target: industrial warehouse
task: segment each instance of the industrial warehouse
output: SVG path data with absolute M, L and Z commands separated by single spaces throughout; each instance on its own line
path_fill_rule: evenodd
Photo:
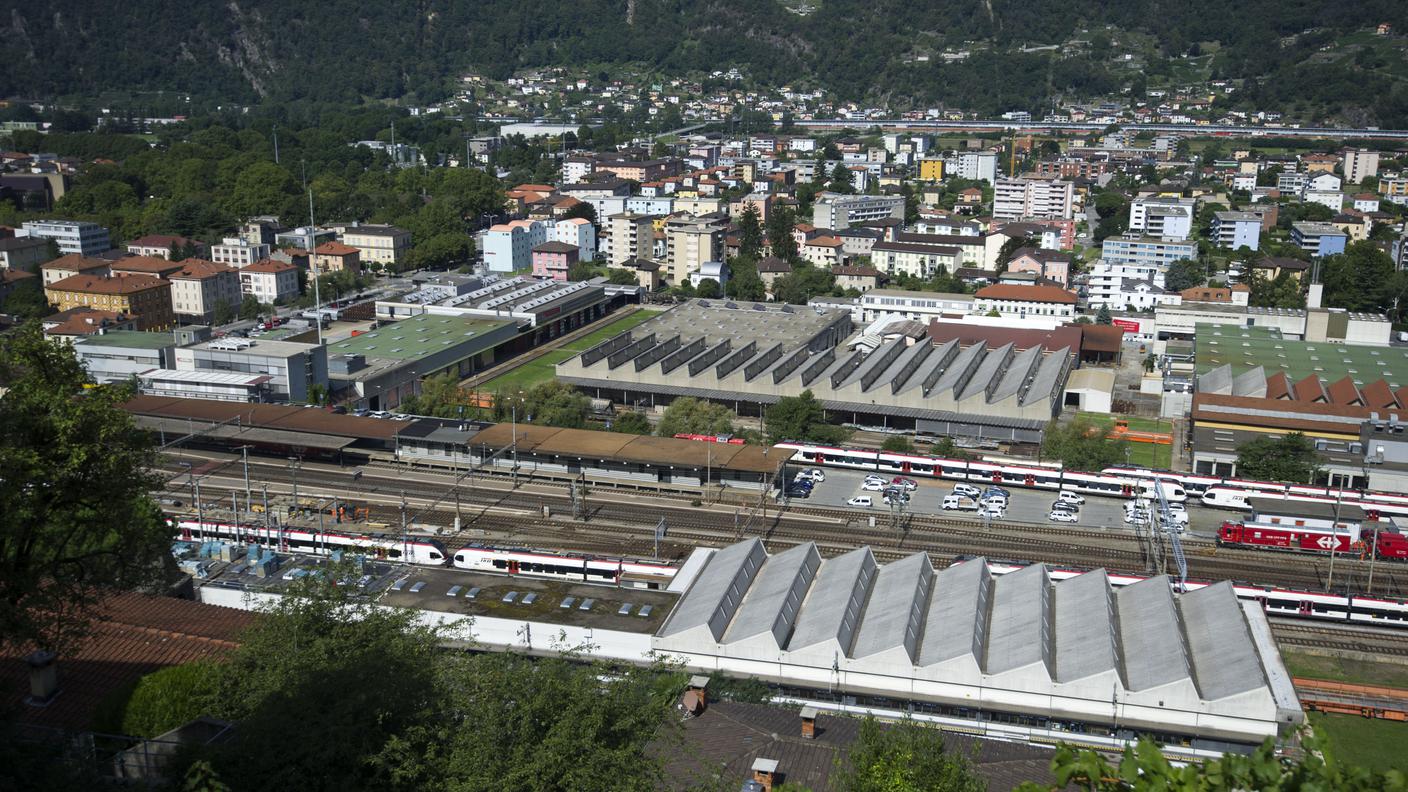
M 593 658 L 644 664 L 661 658 L 681 663 L 687 671 L 763 679 L 790 698 L 841 711 L 901 712 L 971 734 L 1036 742 L 1064 740 L 1114 749 L 1141 734 L 1153 734 L 1175 757 L 1248 750 L 1268 737 L 1287 738 L 1304 717 L 1259 605 L 1238 600 L 1227 582 L 1177 596 L 1165 576 L 1115 588 L 1103 570 L 1056 582 L 1041 564 L 1000 575 L 980 558 L 936 571 L 922 552 L 881 566 L 868 546 L 825 560 L 812 542 L 770 556 L 759 539 L 749 539 L 717 550 L 695 549 L 666 586 L 652 591 L 439 568 L 413 568 L 393 573 L 397 582 L 381 594 L 383 604 L 417 609 L 425 623 L 453 624 L 470 618 L 473 641 L 484 648 L 549 654 L 587 645 Z M 266 580 L 232 579 L 216 570 L 197 588 L 200 600 L 245 609 L 273 600 L 284 585 L 276 575 Z
M 745 413 L 809 389 L 832 415 L 852 424 L 1016 442 L 1038 442 L 1044 426 L 1060 409 L 1064 388 L 1078 350 L 1067 347 L 1050 351 L 1038 345 L 1020 351 L 1015 344 L 963 343 L 955 338 L 939 345 L 904 335 L 883 339 L 872 352 L 861 347 L 849 352 L 843 343 L 853 332 L 850 314 L 844 310 L 693 300 L 557 365 L 557 378 L 599 397 L 634 403 L 662 404 L 684 395 L 719 401 Z

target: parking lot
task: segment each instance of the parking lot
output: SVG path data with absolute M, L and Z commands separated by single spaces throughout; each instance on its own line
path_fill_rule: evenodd
M 815 485 L 809 498 L 794 501 L 800 505 L 846 508 L 879 516 L 890 514 L 890 507 L 883 502 L 881 492 L 861 490 L 866 473 L 832 468 L 823 468 L 825 481 Z M 1017 522 L 1058 524 L 1047 519 L 1056 496 L 1054 491 L 1025 489 L 1007 486 L 1010 496 L 1003 522 Z M 941 507 L 942 499 L 953 492 L 954 481 L 915 478 L 919 488 L 912 492 L 906 510 L 912 513 L 980 520 L 974 512 L 952 510 L 944 511 Z M 1079 507 L 1078 522 L 1059 524 L 1120 530 L 1133 530 L 1124 521 L 1124 506 L 1127 501 L 1121 499 L 1086 496 L 1086 502 Z M 1233 513 L 1207 509 L 1189 504 L 1190 525 L 1188 535 L 1211 538 L 1222 521 L 1231 517 Z M 861 495 L 871 497 L 873 505 L 869 508 L 846 505 L 849 499 Z M 974 481 L 974 486 L 984 486 Z

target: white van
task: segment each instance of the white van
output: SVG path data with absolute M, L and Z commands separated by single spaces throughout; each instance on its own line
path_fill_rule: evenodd
M 974 511 L 978 509 L 978 502 L 971 497 L 958 494 L 952 494 L 945 497 L 940 505 L 943 510 L 951 510 Z
M 861 507 L 868 508 L 873 506 L 873 501 L 870 495 L 861 495 L 850 498 L 847 502 L 847 505 L 855 507 Z

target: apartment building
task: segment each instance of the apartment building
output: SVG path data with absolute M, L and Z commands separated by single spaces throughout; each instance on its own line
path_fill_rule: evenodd
M 1319 222 L 1297 222 L 1292 224 L 1291 239 L 1294 244 L 1316 257 L 1321 257 L 1345 252 L 1348 236 L 1346 232 L 1329 223 Z
M 49 245 L 47 239 L 24 237 L 0 238 L 0 267 L 8 271 L 21 272 L 36 272 L 40 265 L 49 260 Z
M 608 260 L 611 265 L 619 265 L 631 259 L 654 259 L 653 218 L 647 215 L 623 212 L 610 216 L 607 220 L 610 233 Z
M 148 275 L 106 275 L 78 274 L 53 282 L 45 287 L 46 300 L 60 312 L 75 308 L 92 308 L 133 317 L 137 330 L 162 330 L 174 325 L 170 282 Z
M 1211 237 L 1219 247 L 1235 250 L 1246 247 L 1253 251 L 1258 250 L 1262 225 L 1261 215 L 1256 213 L 1235 211 L 1222 211 L 1214 213 L 1211 226 Z
M 352 247 L 338 242 L 326 242 L 313 249 L 312 264 L 313 270 L 319 274 L 347 271 L 355 275 L 360 272 L 361 252 L 358 248 Z
M 545 230 L 547 241 L 554 241 L 572 245 L 578 249 L 578 260 L 583 261 L 593 261 L 597 256 L 597 246 L 596 231 L 591 222 L 583 218 L 570 218 L 549 223 Z
M 1191 242 L 1172 242 L 1154 238 L 1125 235 L 1105 239 L 1102 245 L 1102 259 L 1108 264 L 1119 264 L 1152 265 L 1164 267 L 1176 261 L 1196 259 L 1197 253 L 1197 245 Z
M 299 294 L 298 266 L 269 258 L 238 270 L 241 295 L 253 296 L 262 304 L 274 304 L 280 301 L 296 298 Z
M 75 253 L 63 256 L 40 266 L 42 285 L 46 287 L 58 281 L 80 274 L 99 276 L 111 274 L 111 262 L 104 259 L 90 258 Z
M 817 196 L 813 210 L 812 224 L 820 228 L 843 229 L 869 221 L 891 218 L 903 221 L 904 217 L 905 200 L 903 196 L 855 195 L 822 192 Z
M 168 276 L 171 287 L 171 299 L 173 311 L 180 319 L 203 324 L 211 324 L 221 304 L 230 308 L 230 315 L 234 316 L 242 299 L 240 271 L 221 264 L 200 260 L 186 260 L 180 270 Z
M 1346 182 L 1352 184 L 1360 184 L 1365 178 L 1378 176 L 1379 152 L 1360 148 L 1348 148 L 1342 151 L 1342 171 Z
M 1072 219 L 1074 206 L 1074 183 L 1057 180 L 1052 181 L 1021 179 L 999 179 L 995 185 L 993 219 L 998 220 L 1016 220 L 1029 217 L 1040 218 Z
M 942 266 L 950 274 L 956 271 L 962 264 L 963 251 L 958 247 L 905 242 L 878 242 L 872 247 L 871 258 L 873 267 L 890 276 L 901 274 L 923 279 L 932 278 Z
M 577 263 L 579 250 L 576 246 L 556 241 L 548 241 L 534 247 L 531 252 L 533 277 L 543 280 L 567 281 L 570 268 Z
M 108 229 L 92 222 L 60 220 L 35 220 L 23 222 L 21 229 L 24 235 L 33 238 L 51 239 L 56 242 L 61 254 L 76 254 L 84 256 L 96 256 L 112 248 Z
M 1060 320 L 1074 319 L 1077 297 L 1073 294 L 1056 286 L 1034 285 L 997 284 L 979 289 L 974 295 L 973 312 L 980 315 L 996 312 L 1002 317 L 1023 320 L 1033 317 L 1053 318 Z
M 955 152 L 945 159 L 945 167 L 950 177 L 982 181 L 992 184 L 996 181 L 997 167 L 997 153 L 990 151 L 970 152 Z
M 504 224 L 497 224 L 490 227 L 482 236 L 483 260 L 491 272 L 513 272 L 528 269 L 531 265 L 531 253 L 533 248 L 547 241 L 545 227 L 541 222 L 530 220 L 517 220 Z
M 173 248 L 191 251 L 193 255 L 200 256 L 204 255 L 208 246 L 203 242 L 177 235 L 161 235 L 157 234 L 145 236 L 127 243 L 124 248 L 132 255 L 170 259 Z
M 227 237 L 219 244 L 212 245 L 210 249 L 210 260 L 233 268 L 242 268 L 269 257 L 271 248 L 268 243 L 252 241 L 246 238 L 238 237 Z
M 389 225 L 359 224 L 345 229 L 341 235 L 341 243 L 356 248 L 360 251 L 360 260 L 364 262 L 375 262 L 391 268 L 396 268 L 403 262 L 411 247 L 411 232 Z
M 1194 213 L 1194 199 L 1160 197 L 1139 198 L 1131 202 L 1128 230 L 1131 234 L 1158 238 L 1169 241 L 1185 241 L 1191 236 Z
M 689 278 L 690 274 L 700 270 L 705 263 L 724 260 L 723 237 L 727 222 L 720 218 L 703 218 L 690 215 L 679 215 L 665 220 L 666 253 L 665 277 L 672 283 L 678 284 Z

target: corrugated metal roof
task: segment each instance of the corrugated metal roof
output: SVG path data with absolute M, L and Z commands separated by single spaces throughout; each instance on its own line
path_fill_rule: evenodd
M 1222 582 L 1182 595 L 1179 604 L 1194 676 L 1199 692 L 1204 699 L 1216 700 L 1267 685 L 1246 620 L 1243 616 L 1231 582 Z
M 860 619 L 860 611 L 878 569 L 869 547 L 863 547 L 824 562 L 805 600 L 788 648 L 793 651 L 830 640 L 839 641 L 842 652 L 848 651 L 854 631 Z

